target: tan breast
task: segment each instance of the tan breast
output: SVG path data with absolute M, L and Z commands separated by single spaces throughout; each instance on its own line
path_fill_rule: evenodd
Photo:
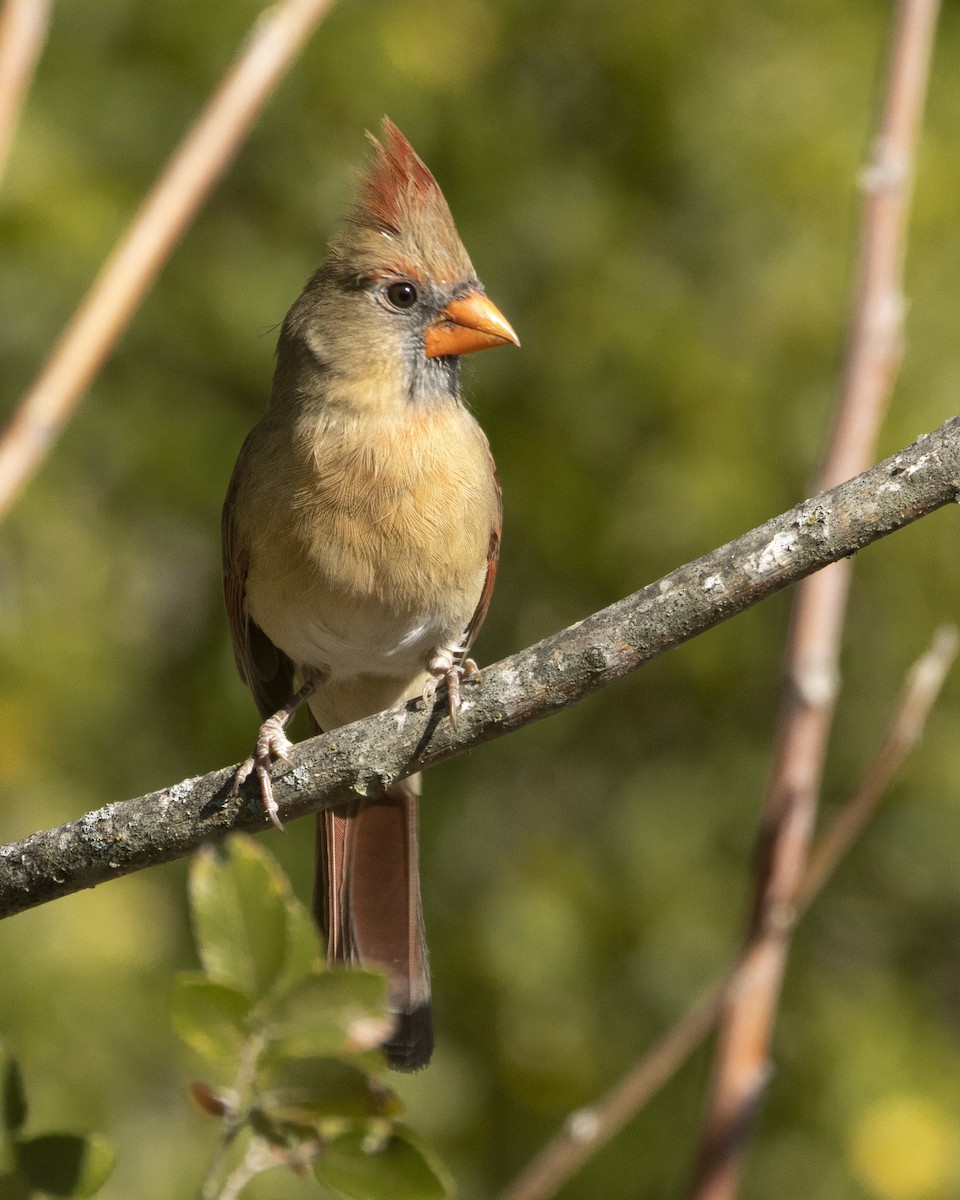
M 278 429 L 262 458 L 263 472 L 254 491 L 243 498 L 245 540 L 250 549 L 247 589 L 247 610 L 268 636 L 300 666 L 321 667 L 337 679 L 363 673 L 404 678 L 418 674 L 437 645 L 458 640 L 476 609 L 485 578 L 491 533 L 499 516 L 492 462 L 485 436 L 465 408 L 451 405 L 364 420 L 327 415 L 303 424 L 291 440 Z

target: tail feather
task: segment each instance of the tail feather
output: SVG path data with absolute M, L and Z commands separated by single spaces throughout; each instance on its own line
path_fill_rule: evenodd
M 387 971 L 390 1006 L 397 1015 L 397 1028 L 384 1047 L 389 1063 L 398 1069 L 415 1070 L 426 1066 L 434 1049 L 429 974 L 420 895 L 417 826 L 418 776 L 393 785 L 382 797 L 358 799 L 321 813 L 318 819 L 318 886 L 314 902 L 316 916 L 326 934 L 328 961 L 382 967 Z

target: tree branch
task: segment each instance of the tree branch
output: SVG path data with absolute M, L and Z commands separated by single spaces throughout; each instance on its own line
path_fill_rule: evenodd
M 560 1130 L 529 1163 L 520 1174 L 500 1195 L 499 1200 L 548 1200 L 594 1154 L 622 1129 L 677 1071 L 706 1038 L 718 1020 L 728 993 L 743 985 L 744 967 L 738 960 L 596 1103 L 571 1113 Z M 956 627 L 943 627 L 935 635 L 931 645 L 909 670 L 884 740 L 853 795 L 836 813 L 814 848 L 797 897 L 795 919 L 802 918 L 863 829 L 921 735 L 926 720 L 955 659 L 960 641 Z
M 785 658 L 785 684 L 761 823 L 754 898 L 742 953 L 743 985 L 728 992 L 719 1032 L 704 1124 L 688 1195 L 694 1200 L 732 1200 L 738 1190 L 746 1142 L 769 1072 L 769 1049 L 789 945 L 789 932 L 777 917 L 794 903 L 814 828 L 826 751 L 839 682 L 839 656 L 852 571 L 851 563 L 840 563 L 806 582 L 797 592 Z M 870 463 L 902 354 L 902 273 L 914 158 L 939 0 L 899 0 L 881 125 L 871 162 L 863 177 L 865 196 L 857 288 L 842 392 L 818 487 L 829 488 Z
M 22 107 L 44 44 L 49 23 L 50 0 L 7 0 L 0 12 L 0 180 L 4 173 Z
M 960 636 L 955 626 L 945 626 L 938 630 L 930 648 L 914 665 L 908 674 L 897 709 L 884 741 L 854 796 L 832 819 L 828 829 L 820 836 L 808 860 L 805 873 L 794 903 L 797 911 L 805 912 L 851 846 L 861 834 L 906 758 L 916 744 L 931 708 L 957 655 Z
M 831 562 L 843 558 L 960 497 L 960 416 L 858 477 L 813 498 L 577 624 L 485 670 L 481 684 L 467 688 L 459 732 L 443 719 L 444 703 L 427 712 L 414 705 L 399 707 L 297 745 L 289 768 L 277 772 L 273 788 L 285 821 L 336 804 L 351 794 L 375 795 L 388 783 L 561 710 Z M 201 843 L 234 830 L 263 830 L 267 823 L 258 797 L 230 803 L 226 799 L 234 769 L 226 768 L 129 801 L 112 804 L 52 830 L 40 832 L 0 849 L 0 918 L 138 869 L 188 854 Z
M 237 57 L 196 122 L 173 155 L 103 267 L 0 437 L 0 521 L 49 451 L 59 433 L 222 172 L 288 66 L 331 6 L 334 0 L 281 0 L 261 14 Z

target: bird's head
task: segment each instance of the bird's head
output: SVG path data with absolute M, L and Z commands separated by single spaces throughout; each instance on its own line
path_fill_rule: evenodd
M 331 243 L 328 256 L 287 316 L 278 348 L 278 375 L 286 352 L 299 362 L 298 376 L 311 365 L 329 398 L 339 394 L 338 382 L 346 386 L 349 400 L 379 407 L 399 403 L 428 403 L 457 397 L 458 362 L 461 355 L 519 341 L 511 326 L 486 296 L 458 234 L 448 206 L 433 175 L 393 123 L 384 118 L 381 141 L 369 135 L 375 151 L 343 228 Z M 363 397 L 352 397 L 353 385 L 359 385 Z

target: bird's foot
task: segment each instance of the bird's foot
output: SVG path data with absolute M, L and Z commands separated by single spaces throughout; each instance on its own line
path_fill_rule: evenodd
M 318 683 L 318 677 L 312 677 L 306 681 L 297 693 L 280 709 L 264 721 L 259 730 L 253 754 L 240 764 L 235 774 L 230 795 L 237 796 L 243 783 L 255 772 L 259 781 L 262 801 L 267 816 L 276 829 L 283 832 L 284 827 L 279 817 L 279 810 L 273 794 L 270 772 L 273 763 L 278 760 L 289 763 L 292 744 L 285 734 L 285 728 L 298 709 L 314 692 Z
M 281 832 L 285 829 L 278 815 L 278 806 L 274 798 L 270 774 L 270 769 L 275 761 L 290 762 L 289 753 L 293 745 L 285 735 L 283 718 L 279 712 L 267 719 L 260 728 L 253 753 L 237 767 L 230 795 L 236 796 L 244 782 L 255 772 L 259 782 L 264 809 L 271 823 Z
M 458 713 L 462 706 L 461 685 L 464 681 L 479 680 L 480 670 L 474 660 L 467 658 L 458 663 L 455 659 L 463 651 L 458 647 L 444 647 L 435 654 L 428 665 L 431 676 L 423 687 L 423 702 L 428 705 L 432 703 L 440 686 L 446 687 L 448 712 L 453 729 L 458 729 Z

